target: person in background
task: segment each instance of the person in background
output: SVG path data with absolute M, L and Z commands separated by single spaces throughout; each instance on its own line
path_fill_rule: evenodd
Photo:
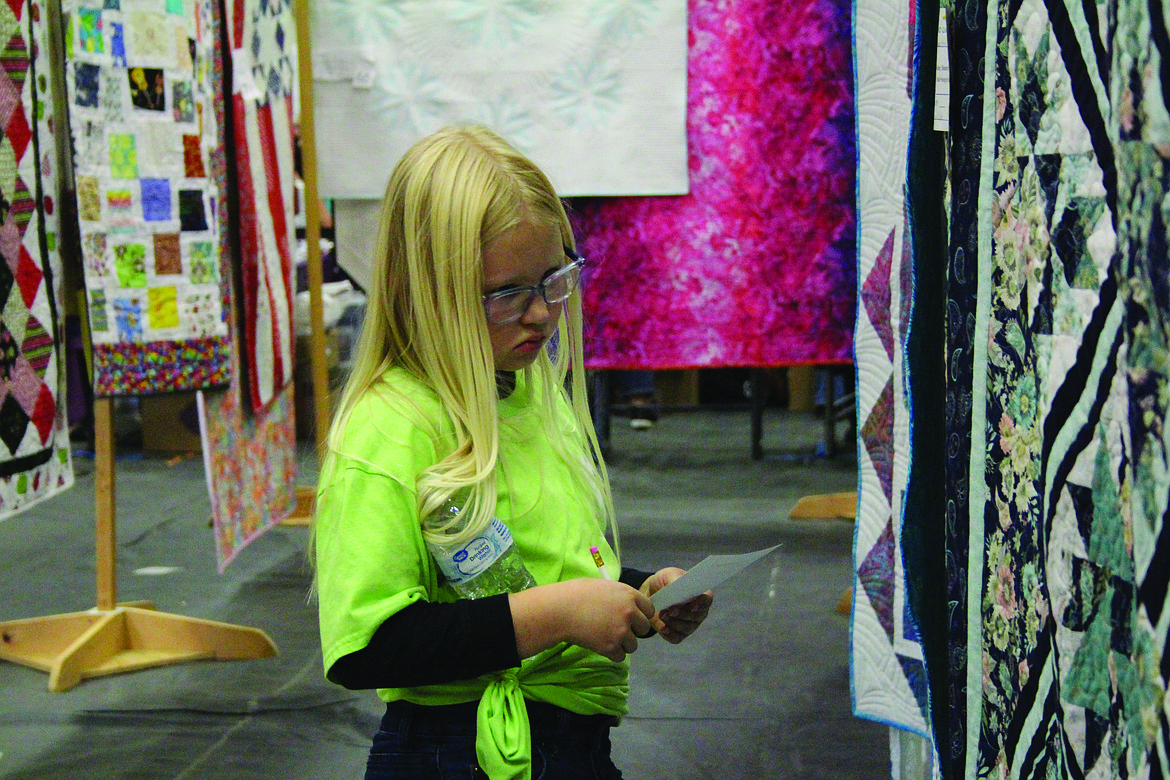
M 650 370 L 619 370 L 614 372 L 615 391 L 619 403 L 626 406 L 631 428 L 638 430 L 646 430 L 651 428 L 657 423 L 659 414 L 654 372 Z
M 368 758 L 366 778 L 492 777 L 621 778 L 610 757 L 609 729 L 627 712 L 628 655 L 654 633 L 674 644 L 698 629 L 713 602 L 711 592 L 658 612 L 649 598 L 685 572 L 671 566 L 652 573 L 622 567 L 610 486 L 587 406 L 581 346 L 580 258 L 561 202 L 547 178 L 533 163 L 485 127 L 441 130 L 412 147 L 394 169 L 384 199 L 373 284 L 354 366 L 333 422 L 321 471 L 312 538 L 324 665 L 327 679 L 351 689 L 375 688 L 388 707 Z M 426 520 L 457 495 L 474 534 L 502 520 L 536 586 L 474 599 L 460 598 L 429 552 Z

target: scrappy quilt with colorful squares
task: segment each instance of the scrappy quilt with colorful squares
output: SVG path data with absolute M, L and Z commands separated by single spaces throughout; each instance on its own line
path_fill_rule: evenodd
M 74 484 L 65 406 L 61 319 L 61 272 L 58 248 L 58 211 L 51 94 L 45 12 L 39 4 L 20 0 L 0 3 L 0 188 L 0 396 L 0 520 L 22 511 Z
M 211 504 L 217 566 L 221 574 L 246 546 L 289 516 L 296 507 L 297 451 L 293 384 L 287 385 L 262 409 L 252 413 L 242 387 L 233 385 L 230 389 L 199 394 L 200 421 L 206 473 Z
M 77 201 L 94 357 L 94 385 L 97 395 L 131 395 L 223 385 L 230 379 L 230 338 L 224 301 L 225 279 L 216 227 L 224 206 L 209 166 L 209 156 L 224 143 L 214 113 L 216 40 L 212 4 L 206 0 L 68 0 L 62 5 L 66 24 L 66 79 L 75 158 Z

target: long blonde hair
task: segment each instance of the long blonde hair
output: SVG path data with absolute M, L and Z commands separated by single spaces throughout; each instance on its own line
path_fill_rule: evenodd
M 415 491 L 419 518 L 427 518 L 456 493 L 470 495 L 464 514 L 469 528 L 457 538 L 463 541 L 483 530 L 494 515 L 499 432 L 496 377 L 488 328 L 482 304 L 484 246 L 525 218 L 557 228 L 566 247 L 575 245 L 564 207 L 547 177 L 536 165 L 493 132 L 479 125 L 447 128 L 420 141 L 407 152 L 392 172 L 383 202 L 371 289 L 353 368 L 329 431 L 321 484 L 327 484 L 330 461 L 342 455 L 343 432 L 356 403 L 377 385 L 390 367 L 402 367 L 431 387 L 438 395 L 455 436 L 455 450 L 421 474 Z M 580 292 L 576 292 L 562 309 L 554 356 L 546 349 L 524 373 L 547 437 L 596 499 L 598 508 L 617 540 L 608 478 L 588 409 L 583 358 Z M 566 389 L 580 437 L 571 435 L 557 421 L 557 409 Z M 424 536 L 441 540 L 424 529 Z

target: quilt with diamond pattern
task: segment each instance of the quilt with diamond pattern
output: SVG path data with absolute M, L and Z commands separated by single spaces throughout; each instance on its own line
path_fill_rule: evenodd
M 854 7 L 858 165 L 859 304 L 854 343 L 856 368 L 859 445 L 858 509 L 854 551 L 855 579 L 851 625 L 851 663 L 854 713 L 924 735 L 929 733 L 927 677 L 917 626 L 907 596 L 901 540 L 910 451 L 906 340 L 910 319 L 913 283 L 905 194 L 911 107 L 910 55 L 912 40 L 909 4 L 901 0 L 857 0 Z
M 0 166 L 0 371 L 0 520 L 22 511 L 72 485 L 73 477 L 66 409 L 59 225 L 58 170 L 53 115 L 54 108 L 46 20 L 39 4 L 18 0 L 0 3 Z

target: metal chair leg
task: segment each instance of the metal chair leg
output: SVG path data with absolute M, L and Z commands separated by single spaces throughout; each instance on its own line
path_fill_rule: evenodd
M 749 374 L 751 415 L 751 455 L 754 461 L 762 459 L 764 454 L 762 445 L 763 425 L 764 393 L 763 368 L 752 368 Z

